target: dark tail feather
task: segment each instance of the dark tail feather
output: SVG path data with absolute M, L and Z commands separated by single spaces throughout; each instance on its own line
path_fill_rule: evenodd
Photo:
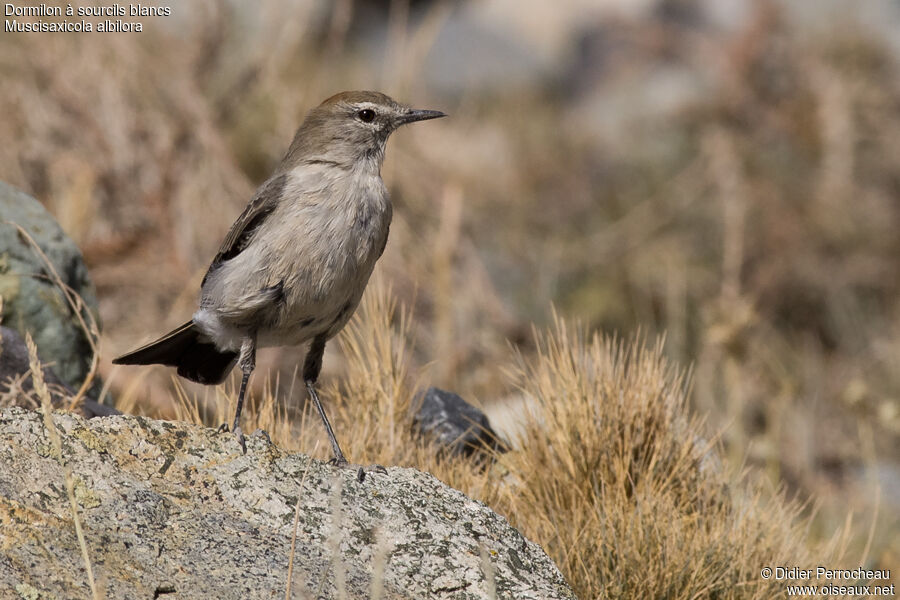
M 199 333 L 193 322 L 189 321 L 161 338 L 134 351 L 114 359 L 113 364 L 141 365 L 152 364 L 160 364 L 177 367 L 178 375 L 199 383 L 211 385 L 221 383 L 232 369 L 237 359 L 238 353 L 229 351 L 225 352 L 218 351 L 214 344 L 200 340 Z

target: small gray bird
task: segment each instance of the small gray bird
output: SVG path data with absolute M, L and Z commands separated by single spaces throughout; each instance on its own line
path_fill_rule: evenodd
M 220 384 L 237 362 L 243 373 L 232 430 L 245 448 L 244 438 L 239 425 L 247 383 L 255 366 L 256 347 L 310 344 L 301 375 L 322 419 L 334 453 L 334 464 L 348 465 L 314 387 L 320 372 L 325 344 L 345 326 L 357 307 L 375 264 L 385 248 L 393 209 L 380 174 L 387 138 L 403 124 L 446 116 L 440 111 L 411 109 L 378 92 L 339 92 L 311 111 L 298 130 L 288 151 L 271 177 L 262 184 L 226 236 L 202 281 L 199 308 L 188 322 L 154 342 L 115 359 L 113 364 L 161 364 L 176 367 L 179 376 L 204 384 Z

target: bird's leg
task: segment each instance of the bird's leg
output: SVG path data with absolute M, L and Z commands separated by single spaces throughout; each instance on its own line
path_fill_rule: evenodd
M 332 462 L 338 466 L 346 466 L 348 463 L 341 449 L 315 389 L 315 385 L 321 369 L 326 340 L 325 336 L 318 336 L 312 341 L 304 363 L 303 378 L 310 396 L 316 406 L 327 432 L 334 456 Z
M 241 446 L 243 453 L 246 453 L 246 444 L 244 435 L 240 427 L 240 418 L 247 387 L 251 373 L 255 368 L 256 340 L 256 334 L 252 333 L 243 339 L 238 362 L 242 372 L 242 379 L 232 428 L 232 432 L 237 438 Z
M 330 463 L 340 467 L 352 467 L 346 459 L 341 449 L 315 389 L 315 385 L 322 366 L 322 361 L 326 340 L 323 335 L 313 339 L 304 363 L 303 376 L 309 395 L 315 404 L 327 432 L 334 456 Z M 363 482 L 367 471 L 372 472 L 387 473 L 386 469 L 379 465 L 373 465 L 367 468 L 357 467 L 357 480 Z

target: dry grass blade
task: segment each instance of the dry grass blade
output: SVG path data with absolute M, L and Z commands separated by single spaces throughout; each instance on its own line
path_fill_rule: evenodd
M 491 553 L 482 543 L 479 547 L 479 552 L 482 566 L 482 570 L 485 580 L 486 592 L 486 597 L 490 600 L 496 600 L 497 597 L 495 575 L 495 570 L 491 561 Z
M 335 474 L 333 483 L 332 510 L 332 524 L 333 530 L 330 536 L 329 544 L 332 555 L 331 567 L 333 575 L 337 598 L 343 600 L 348 599 L 346 584 L 346 573 L 340 550 L 342 538 L 344 533 L 344 516 L 342 504 L 343 482 L 339 474 Z M 327 579 L 323 576 L 323 582 Z
M 75 529 L 85 566 L 86 574 L 93 598 L 99 600 L 101 596 L 95 581 L 86 541 L 78 511 L 78 505 L 75 497 L 73 476 L 71 467 L 67 464 L 63 455 L 61 441 L 52 418 L 52 403 L 49 391 L 43 378 L 43 374 L 35 345 L 29 333 L 25 336 L 34 388 L 41 399 L 41 406 L 45 426 L 58 458 L 64 465 L 66 490 L 71 509 Z
M 301 493 L 298 493 L 298 497 L 295 508 L 295 512 L 293 524 L 287 576 L 285 587 L 285 600 L 290 600 L 291 596 L 292 582 L 295 553 L 297 534 L 299 523 L 300 511 L 302 496 L 303 485 L 309 470 L 309 464 L 302 474 L 298 487 Z
M 100 353 L 98 345 L 100 337 L 99 330 L 96 321 L 91 313 L 87 308 L 82 298 L 63 281 L 53 264 L 30 234 L 22 227 L 16 223 L 4 221 L 2 222 L 16 228 L 20 236 L 30 244 L 46 266 L 51 276 L 52 281 L 59 287 L 78 321 L 91 348 L 92 354 L 91 364 L 87 374 L 78 390 L 69 403 L 68 409 L 71 413 L 76 410 L 93 382 L 98 368 Z M 87 314 L 87 322 L 83 316 Z
M 386 529 L 380 528 L 376 531 L 377 546 L 372 561 L 372 572 L 373 572 L 370 589 L 370 596 L 371 600 L 381 600 L 384 594 L 384 580 L 389 558 L 394 546 Z

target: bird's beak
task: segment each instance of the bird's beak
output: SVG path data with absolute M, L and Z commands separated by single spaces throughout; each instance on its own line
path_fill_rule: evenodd
M 440 111 L 430 110 L 411 109 L 400 115 L 398 120 L 400 125 L 420 121 L 444 117 L 448 115 Z

